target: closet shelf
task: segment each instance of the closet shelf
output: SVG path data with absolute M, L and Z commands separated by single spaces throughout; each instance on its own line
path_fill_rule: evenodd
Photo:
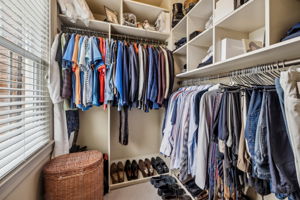
M 250 1 L 246 3 L 228 15 L 216 22 L 215 21 L 215 26 L 223 28 L 241 32 L 252 32 L 252 31 L 257 29 L 263 27 L 265 23 L 265 1 L 259 0 L 250 0 Z
M 187 195 L 188 195 L 193 199 L 191 200 L 196 200 L 196 198 L 194 198 L 191 194 L 181 182 L 177 177 L 176 175 L 172 173 L 174 178 L 177 180 L 177 184 L 182 188 L 183 188 Z
M 112 190 L 128 186 L 146 182 L 150 180 L 153 177 L 159 176 L 161 175 L 157 173 L 155 169 L 155 171 L 154 175 L 150 177 L 143 177 L 143 176 L 140 170 L 138 171 L 139 175 L 139 178 L 135 180 L 128 181 L 126 176 L 126 172 L 124 175 L 124 182 L 120 183 L 112 184 L 110 175 L 109 178 L 109 186 L 111 190 Z M 129 158 L 117 160 L 114 160 L 110 161 L 110 166 L 112 163 L 116 163 L 117 164 L 120 160 L 123 164 L 125 168 L 125 164 L 126 160 L 130 160 L 131 162 L 134 160 L 136 160 L 138 164 L 139 159 L 145 160 L 147 157 L 150 161 L 152 157 L 160 157 L 164 160 L 168 167 L 169 167 L 169 163 L 166 158 L 165 158 L 159 154 L 148 154 L 150 155 L 146 155 Z M 169 173 L 160 174 L 163 175 L 170 175 L 170 171 Z
M 293 39 L 282 42 L 260 49 L 228 59 L 229 60 L 222 61 L 200 68 L 186 72 L 182 73 L 176 75 L 176 77 L 181 78 L 193 78 L 204 77 L 210 75 L 215 75 L 228 72 L 234 70 L 240 69 L 244 69 L 252 66 L 279 61 L 294 59 L 299 58 L 300 46 L 300 37 L 298 37 Z
M 210 28 L 204 31 L 188 42 L 188 44 L 195 46 L 204 47 L 210 47 L 212 45 L 213 35 L 213 28 Z
M 124 9 L 123 7 L 124 13 L 129 12 L 134 13 L 136 16 L 138 20 L 146 20 L 146 18 L 150 22 L 154 23 L 161 12 L 167 12 L 169 11 L 165 9 L 160 7 L 147 4 L 131 0 L 124 0 Z
M 187 53 L 187 43 L 185 43 L 185 44 L 174 51 L 173 54 L 178 55 L 186 55 Z
M 62 14 L 59 14 L 59 18 L 60 18 L 63 24 L 69 26 L 79 28 L 89 29 L 97 31 L 106 32 L 108 33 L 109 32 L 109 28 L 110 24 L 106 22 L 98 20 L 90 20 L 89 23 L 88 28 L 81 20 L 77 20 L 75 23 L 71 22 L 67 16 Z
M 73 27 L 80 28 L 89 29 L 97 31 L 105 32 L 109 33 L 110 26 L 111 28 L 112 33 L 124 34 L 127 35 L 139 37 L 144 38 L 149 38 L 154 40 L 158 40 L 165 41 L 169 37 L 169 33 L 165 33 L 156 31 L 144 30 L 145 29 L 136 28 L 118 24 L 113 24 L 98 20 L 90 20 L 90 22 L 88 26 L 85 25 L 81 20 L 77 20 L 76 23 L 72 23 L 65 15 L 60 14 L 59 16 L 63 24 L 66 25 Z
M 208 19 L 212 14 L 213 10 L 213 6 L 211 0 L 201 0 L 186 14 L 189 16 L 198 17 L 204 19 Z
M 117 24 L 111 24 L 111 29 L 112 33 L 124 34 L 127 35 L 139 37 L 143 38 L 147 38 L 157 40 L 165 41 L 169 37 L 169 33 L 165 33 L 156 31 L 146 30 L 138 28 Z

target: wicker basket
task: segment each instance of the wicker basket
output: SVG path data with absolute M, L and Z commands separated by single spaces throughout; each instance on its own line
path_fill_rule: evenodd
M 85 152 L 76 153 L 60 156 L 52 160 L 44 167 L 43 172 L 44 177 L 45 197 L 46 200 L 103 200 L 103 160 L 102 153 L 95 151 L 87 151 Z

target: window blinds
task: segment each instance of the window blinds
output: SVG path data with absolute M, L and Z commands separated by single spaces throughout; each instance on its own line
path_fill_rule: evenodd
M 4 0 L 0 0 L 0 179 L 36 152 L 48 142 L 51 128 L 51 117 L 52 115 L 51 104 L 47 88 L 47 83 L 45 78 L 48 66 L 49 52 L 49 0 L 14 0 L 8 1 Z

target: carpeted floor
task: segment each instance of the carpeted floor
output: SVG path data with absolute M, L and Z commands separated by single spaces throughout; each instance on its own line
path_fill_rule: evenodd
M 104 200 L 158 200 L 162 199 L 157 195 L 157 189 L 153 188 L 155 187 L 151 185 L 150 182 L 145 182 L 147 183 L 143 183 L 118 189 L 114 190 L 112 190 L 109 194 L 105 195 Z

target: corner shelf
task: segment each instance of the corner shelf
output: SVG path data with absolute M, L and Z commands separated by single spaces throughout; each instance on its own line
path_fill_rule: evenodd
M 138 170 L 139 175 L 138 178 L 138 179 L 128 181 L 125 171 L 124 174 L 124 182 L 120 183 L 112 184 L 110 174 L 109 177 L 109 186 L 111 190 L 112 190 L 128 186 L 146 182 L 150 180 L 152 177 L 156 177 L 162 175 L 167 175 L 171 173 L 158 174 L 155 169 L 154 171 L 154 175 L 150 177 L 143 177 L 143 176 L 140 170 Z M 132 158 L 123 159 L 110 161 L 110 164 L 115 163 L 117 164 L 117 162 L 121 161 L 125 167 L 125 164 L 126 160 L 130 160 L 131 162 L 134 160 L 136 160 L 138 164 L 139 159 L 145 160 L 147 157 L 150 161 L 152 157 L 160 157 L 164 160 L 168 167 L 169 167 L 168 161 L 163 157 L 158 154 L 150 154 L 150 155 L 134 157 Z
M 210 0 L 200 0 L 187 14 L 188 16 L 192 16 L 201 18 L 205 19 L 210 17 L 212 15 L 213 9 L 212 1 Z
M 212 45 L 213 37 L 213 28 L 210 28 L 206 30 L 201 33 L 188 42 L 189 45 L 197 46 L 202 47 L 210 47 Z
M 266 47 L 244 54 L 228 59 L 225 61 L 218 62 L 207 66 L 182 73 L 176 75 L 176 77 L 181 78 L 188 78 L 203 77 L 216 74 L 225 73 L 234 70 L 243 69 L 264 63 L 275 62 L 274 57 L 277 60 L 285 60 L 299 58 L 300 46 L 300 37 L 282 42 Z
M 182 55 L 180 56 L 188 54 L 187 53 L 187 43 L 186 43 L 180 47 L 174 51 L 173 50 L 173 54 L 178 55 Z

